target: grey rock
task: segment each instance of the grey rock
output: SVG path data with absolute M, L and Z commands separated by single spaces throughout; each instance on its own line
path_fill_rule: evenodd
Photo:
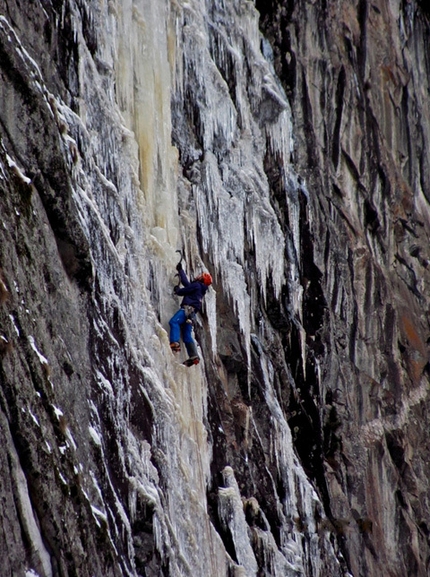
M 429 116 L 428 12 L 423 3 L 267 2 L 254 2 L 136 1 L 27 3 L 0 0 L 0 509 L 2 574 L 17 576 L 270 576 L 427 575 L 429 554 L 428 355 L 429 326 Z M 215 279 L 194 329 L 203 361 L 187 370 L 168 349 L 167 323 L 176 306 L 172 292 L 178 247 L 184 251 L 184 265 L 191 276 L 208 269 Z

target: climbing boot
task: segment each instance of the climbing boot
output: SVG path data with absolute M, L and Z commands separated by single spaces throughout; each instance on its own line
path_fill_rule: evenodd
M 180 352 L 181 349 L 180 344 L 179 342 L 172 342 L 171 344 L 170 342 L 170 347 L 172 351 L 172 352 L 177 353 L 175 352 Z
M 188 367 L 199 364 L 200 360 L 199 357 L 191 357 L 182 363 Z
M 191 366 L 199 363 L 200 360 L 195 342 L 191 342 L 189 343 L 185 343 L 185 344 L 189 357 L 184 363 L 184 365 L 189 366 Z

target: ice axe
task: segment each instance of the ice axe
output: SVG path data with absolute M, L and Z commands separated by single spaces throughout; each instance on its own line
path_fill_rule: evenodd
M 182 269 L 182 265 L 183 255 L 182 250 L 181 250 L 177 249 L 179 250 L 174 251 L 180 254 L 180 259 L 176 266 L 177 271 L 181 270 L 177 267 L 181 267 Z M 179 284 L 174 287 L 174 292 L 176 295 L 176 291 L 179 287 Z M 179 276 L 179 273 L 176 273 L 175 276 Z
M 180 259 L 178 263 L 179 264 L 181 264 L 183 259 L 183 255 L 182 250 L 176 249 L 178 250 L 174 251 L 180 254 Z

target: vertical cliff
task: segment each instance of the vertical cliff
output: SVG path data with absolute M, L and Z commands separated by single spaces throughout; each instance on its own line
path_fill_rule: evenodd
M 317 384 L 319 418 L 312 423 L 312 434 L 321 433 L 324 459 L 321 486 L 333 517 L 339 520 L 349 567 L 354 575 L 426 575 L 428 571 L 428 396 L 429 392 L 428 353 L 429 331 L 429 126 L 429 13 L 422 4 L 411 2 L 363 2 L 259 3 L 263 29 L 273 45 L 275 66 L 293 109 L 295 143 L 294 158 L 297 171 L 308 180 L 312 221 L 302 268 L 317 267 L 305 275 L 309 288 L 303 299 L 309 313 L 306 328 L 309 350 L 315 350 L 320 362 Z M 320 290 L 324 296 L 326 309 L 314 310 L 309 306 Z M 306 442 L 296 445 L 304 461 L 313 462 Z M 314 387 L 314 370 L 303 379 Z
M 82 0 L 0 0 L 0 498 L 2 575 L 25 576 L 294 576 L 427 575 L 429 553 L 428 408 L 429 271 L 429 21 L 423 2 L 266 2 L 242 0 L 115 0 L 93 3 Z M 180 303 L 172 291 L 179 248 L 191 277 L 207 269 L 215 279 L 194 328 L 203 361 L 186 369 L 168 348 L 168 320 Z

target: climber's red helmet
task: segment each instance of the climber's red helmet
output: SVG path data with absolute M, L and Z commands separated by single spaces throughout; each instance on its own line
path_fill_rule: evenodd
M 206 286 L 210 286 L 212 283 L 213 282 L 212 277 L 209 273 L 205 272 L 195 279 L 203 282 Z

